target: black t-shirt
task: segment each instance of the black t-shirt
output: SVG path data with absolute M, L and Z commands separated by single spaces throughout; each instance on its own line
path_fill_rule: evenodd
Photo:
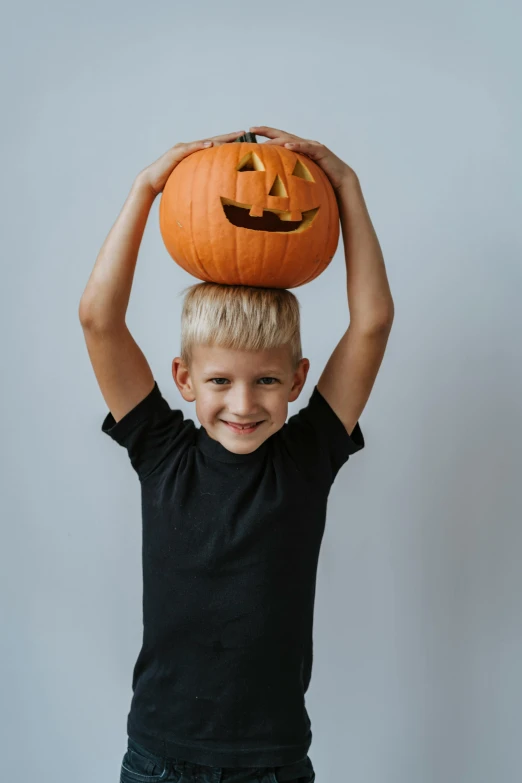
M 351 435 L 315 386 L 307 405 L 250 454 L 234 454 L 176 409 L 171 409 L 156 383 L 149 394 L 117 423 L 109 412 L 101 429 L 125 449 L 141 483 L 143 582 L 143 642 L 133 673 L 133 695 L 127 723 L 128 736 L 154 753 L 204 765 L 223 767 L 282 766 L 305 758 L 313 735 L 304 697 L 310 682 L 313 656 L 312 628 L 318 557 L 325 524 L 328 493 L 340 467 L 366 444 L 358 422 Z

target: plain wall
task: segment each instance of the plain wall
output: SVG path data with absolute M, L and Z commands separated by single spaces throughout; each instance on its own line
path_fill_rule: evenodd
M 139 483 L 125 452 L 100 431 L 107 410 L 91 367 L 78 318 L 78 305 L 98 253 L 125 200 L 136 174 L 176 143 L 265 123 L 323 143 L 356 170 L 383 250 L 395 305 L 395 319 L 385 359 L 361 420 L 367 447 L 343 467 L 332 489 L 319 566 L 314 629 L 314 668 L 307 700 L 314 735 L 310 753 L 320 783 L 514 783 L 520 779 L 522 707 L 521 296 L 521 13 L 512 2 L 365 3 L 59 2 L 17 4 L 4 8 L 0 52 L 2 71 L 2 433 L 1 661 L 0 722 L 2 779 L 60 783 L 116 782 L 125 747 L 132 669 L 141 645 L 141 525 Z M 171 377 L 171 360 L 179 353 L 180 289 L 197 282 L 171 260 L 159 234 L 158 197 L 153 205 L 139 254 L 127 321 L 169 403 L 195 419 L 194 407 L 182 400 Z M 349 321 L 343 243 L 323 276 L 294 291 L 302 306 L 302 344 L 312 366 L 302 396 L 288 408 L 291 415 L 304 405 Z

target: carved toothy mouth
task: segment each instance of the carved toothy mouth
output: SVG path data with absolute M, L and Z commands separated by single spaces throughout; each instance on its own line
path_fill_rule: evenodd
M 261 209 L 254 208 L 251 204 L 244 204 L 221 197 L 224 212 L 227 220 L 235 226 L 257 231 L 266 231 L 274 233 L 294 233 L 306 230 L 312 223 L 320 207 L 302 212 L 278 210 L 265 208 Z M 263 214 L 255 216 L 250 213 L 254 210 Z

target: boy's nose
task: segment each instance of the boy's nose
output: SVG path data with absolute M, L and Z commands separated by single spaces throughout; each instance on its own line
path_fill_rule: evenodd
M 230 420 L 236 423 L 245 423 L 253 421 L 255 418 L 255 412 L 256 408 L 254 396 L 249 390 L 242 391 L 238 390 L 234 395 L 231 403 L 229 406 L 229 412 Z

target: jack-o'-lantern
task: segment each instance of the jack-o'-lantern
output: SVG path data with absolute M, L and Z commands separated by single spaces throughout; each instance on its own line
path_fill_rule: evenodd
M 199 280 L 224 284 L 280 288 L 294 288 L 311 281 L 323 272 L 333 258 L 339 239 L 339 212 L 333 187 L 324 171 L 309 158 L 278 145 L 258 144 L 253 134 L 247 134 L 254 141 L 228 143 L 191 153 L 176 166 L 163 189 L 159 209 L 160 231 L 168 252 L 181 267 Z

